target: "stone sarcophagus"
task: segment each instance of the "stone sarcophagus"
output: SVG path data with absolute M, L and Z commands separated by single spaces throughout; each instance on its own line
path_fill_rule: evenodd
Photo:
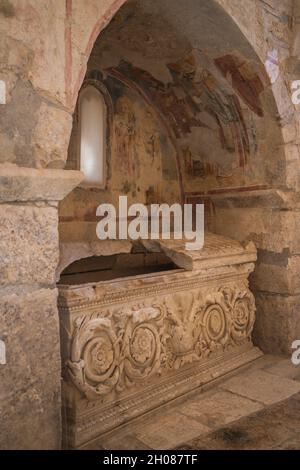
M 237 242 L 207 233 L 204 249 L 199 252 L 185 252 L 184 245 L 174 241 L 153 243 L 148 249 L 165 252 L 181 268 L 160 272 L 76 285 L 59 285 L 59 304 L 62 342 L 64 429 L 65 445 L 71 448 L 79 448 L 110 430 L 131 419 L 214 380 L 258 357 L 261 353 L 252 345 L 251 336 L 255 318 L 255 305 L 253 296 L 248 287 L 248 277 L 254 266 L 256 251 L 253 244 L 244 247 Z

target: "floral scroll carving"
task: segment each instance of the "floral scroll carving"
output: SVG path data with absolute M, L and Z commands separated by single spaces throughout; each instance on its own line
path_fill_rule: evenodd
M 116 385 L 119 379 L 120 344 L 114 331 L 110 320 L 106 318 L 86 318 L 77 319 L 71 349 L 71 357 L 67 364 L 70 377 L 76 386 L 90 399 L 97 398 L 110 392 Z
M 160 331 L 163 325 L 163 314 L 162 307 L 157 306 L 149 307 L 137 307 L 130 310 L 126 309 L 111 313 L 108 311 L 103 313 L 77 318 L 74 333 L 72 338 L 70 359 L 67 363 L 68 372 L 71 379 L 76 386 L 88 399 L 94 399 L 106 395 L 113 390 L 120 391 L 141 380 L 147 379 L 157 372 L 160 366 L 161 346 L 162 340 Z
M 255 320 L 255 302 L 253 294 L 247 289 L 236 289 L 236 290 L 225 288 L 222 291 L 228 308 L 231 313 L 230 331 L 232 339 L 237 343 L 246 339 L 249 338 L 252 332 Z
M 110 392 L 119 393 L 133 386 L 143 384 L 152 378 L 182 367 L 186 364 L 206 359 L 219 350 L 223 350 L 250 341 L 255 317 L 255 305 L 253 296 L 246 286 L 235 286 L 219 288 L 212 292 L 203 292 L 203 290 L 184 291 L 165 295 L 158 299 L 150 299 L 144 304 L 131 307 L 108 308 L 105 312 L 98 312 L 77 318 L 71 340 L 71 351 L 67 366 L 69 376 L 78 389 L 90 400 L 101 397 L 105 398 Z

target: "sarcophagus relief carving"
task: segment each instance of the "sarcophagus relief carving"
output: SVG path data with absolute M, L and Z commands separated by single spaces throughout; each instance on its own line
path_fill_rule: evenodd
M 261 353 L 252 345 L 251 336 L 255 318 L 255 304 L 253 296 L 248 287 L 248 277 L 254 266 L 256 251 L 252 244 L 242 247 L 239 243 L 207 233 L 204 249 L 198 253 L 193 252 L 185 253 L 178 242 L 158 243 L 157 249 L 181 259 L 182 266 L 188 260 L 189 270 L 177 269 L 79 285 L 59 285 L 59 303 L 62 339 L 64 423 L 65 440 L 68 447 L 79 448 L 107 431 L 131 419 L 209 382 L 255 359 Z

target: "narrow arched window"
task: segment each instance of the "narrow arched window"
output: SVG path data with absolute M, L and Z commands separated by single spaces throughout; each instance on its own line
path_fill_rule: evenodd
M 106 129 L 107 113 L 106 104 L 100 91 L 92 85 L 88 85 L 81 90 L 79 101 L 79 118 L 80 140 L 79 150 L 80 170 L 84 173 L 85 177 L 84 183 L 104 187 L 105 183 L 106 140 Z

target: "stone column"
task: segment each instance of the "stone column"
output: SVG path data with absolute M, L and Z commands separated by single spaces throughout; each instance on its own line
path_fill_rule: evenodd
M 0 310 L 0 339 L 5 346 L 6 354 L 6 364 L 0 364 L 0 449 L 56 449 L 61 447 L 61 373 L 59 327 L 57 303 L 57 290 L 55 282 L 55 272 L 59 257 L 58 222 L 58 203 L 82 180 L 82 173 L 76 171 L 54 170 L 38 170 L 5 164 L 0 166 Z

